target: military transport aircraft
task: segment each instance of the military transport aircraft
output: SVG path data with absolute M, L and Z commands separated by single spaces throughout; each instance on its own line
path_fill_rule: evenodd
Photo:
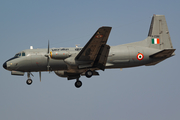
M 28 79 L 26 82 L 30 86 L 32 82 L 31 78 L 32 72 L 39 72 L 40 80 L 41 82 L 41 71 L 54 71 L 57 76 L 61 77 L 65 77 L 69 80 L 76 79 L 75 86 L 78 88 L 82 86 L 82 82 L 79 80 L 80 76 L 85 75 L 88 79 L 94 75 L 99 75 L 98 70 L 102 70 L 116 68 L 124 68 L 140 66 L 145 65 L 147 66 L 154 65 L 174 55 L 175 55 L 171 40 L 168 29 L 166 21 L 164 15 L 153 15 L 149 31 L 148 36 L 145 40 L 137 42 L 126 44 L 114 46 L 110 46 L 106 44 L 112 27 L 100 27 L 95 33 L 92 37 L 83 48 L 78 47 L 70 48 L 52 48 L 54 49 L 49 48 L 49 41 L 47 49 L 34 49 L 31 46 L 30 49 L 24 50 L 18 53 L 12 58 L 6 61 L 3 65 L 4 68 L 10 71 L 12 75 L 18 75 L 23 76 L 26 71 Z

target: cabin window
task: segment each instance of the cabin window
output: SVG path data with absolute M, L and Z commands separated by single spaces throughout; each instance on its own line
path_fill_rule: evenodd
M 82 48 L 75 48 L 76 51 L 78 51 L 82 50 Z

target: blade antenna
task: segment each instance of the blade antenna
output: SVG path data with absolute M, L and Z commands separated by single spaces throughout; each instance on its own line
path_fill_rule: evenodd
M 41 81 L 41 71 L 39 71 L 40 83 Z

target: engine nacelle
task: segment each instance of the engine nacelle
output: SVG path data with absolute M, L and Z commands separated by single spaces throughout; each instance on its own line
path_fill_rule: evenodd
M 50 57 L 53 59 L 60 59 L 58 60 L 62 59 L 60 60 L 68 58 L 70 56 L 68 52 L 66 51 L 53 51 L 51 52 L 50 53 Z
M 62 77 L 68 77 L 68 75 L 64 72 L 66 71 L 54 71 L 57 76 Z
M 78 73 L 68 73 L 65 71 L 54 71 L 57 76 L 62 77 L 67 77 L 68 80 L 76 79 L 80 77 L 80 74 Z

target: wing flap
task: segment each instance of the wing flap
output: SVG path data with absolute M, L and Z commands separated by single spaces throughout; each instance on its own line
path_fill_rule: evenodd
M 100 50 L 97 56 L 95 62 L 94 60 L 93 68 L 98 68 L 102 70 L 106 69 L 105 68 L 105 67 L 107 60 L 110 48 L 110 46 L 108 45 L 102 45 Z

